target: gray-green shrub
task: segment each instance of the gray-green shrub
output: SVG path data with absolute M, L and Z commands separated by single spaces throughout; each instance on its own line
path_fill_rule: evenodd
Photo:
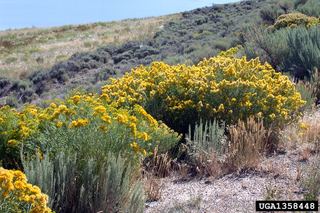
M 215 120 L 212 122 L 204 122 L 201 120 L 195 126 L 193 130 L 189 125 L 189 131 L 186 137 L 187 155 L 188 163 L 195 174 L 200 175 L 204 175 L 217 176 L 221 175 L 221 163 L 219 158 L 221 158 L 223 154 L 226 142 L 225 131 L 225 123 L 220 123 Z
M 247 42 L 245 45 L 246 53 L 249 58 L 253 58 L 259 56 L 262 60 L 267 61 L 274 67 L 280 71 L 291 73 L 296 79 L 310 78 L 312 76 L 314 68 L 320 68 L 320 29 L 318 25 L 310 28 L 298 27 L 293 29 L 287 28 L 273 32 L 269 32 L 262 29 L 258 30 L 254 30 L 247 34 Z
M 125 159 L 120 156 L 116 157 L 112 154 L 106 155 L 104 159 L 99 161 L 93 158 L 85 159 L 78 158 L 76 154 L 64 154 L 62 153 L 52 157 L 46 154 L 42 160 L 38 158 L 30 161 L 24 161 L 25 172 L 30 182 L 39 186 L 49 197 L 49 203 L 52 209 L 60 213 L 69 212 L 85 213 L 90 212 L 130 212 L 137 213 L 143 212 L 144 206 L 144 193 L 142 185 L 138 178 L 137 169 L 133 166 Z
M 211 122 L 209 121 L 203 122 L 201 119 L 199 123 L 195 125 L 194 129 L 192 129 L 190 125 L 189 128 L 188 135 L 186 136 L 187 144 L 193 152 L 197 152 L 200 150 L 205 152 L 209 152 L 213 150 L 221 154 L 223 151 L 223 142 L 225 138 L 224 131 L 225 133 L 225 124 L 223 123 L 219 124 L 219 122 L 215 120 Z
M 320 68 L 320 26 L 316 26 L 309 29 L 302 27 L 294 29 L 287 31 L 288 35 L 287 42 L 289 50 L 284 65 L 284 69 L 290 71 L 294 76 L 301 77 L 306 77 L 310 78 L 312 75 L 312 71 L 316 68 Z
M 305 4 L 299 5 L 296 10 L 307 15 L 311 16 L 320 17 L 320 1 L 318 0 L 308 0 Z

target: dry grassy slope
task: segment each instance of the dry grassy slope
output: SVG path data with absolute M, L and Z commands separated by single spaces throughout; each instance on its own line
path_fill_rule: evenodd
M 0 77 L 7 77 L 15 79 L 23 78 L 34 71 L 48 68 L 59 62 L 67 59 L 72 55 L 78 52 L 90 51 L 107 44 L 121 44 L 128 41 L 135 40 L 141 40 L 150 37 L 161 28 L 164 23 L 171 21 L 179 17 L 179 14 L 165 16 L 139 19 L 130 19 L 121 21 L 107 22 L 103 22 L 81 25 L 71 25 L 59 27 L 43 29 L 39 28 L 35 28 L 15 30 L 0 31 Z
M 0 103 L 16 106 L 22 103 L 62 97 L 73 89 L 81 89 L 97 92 L 102 84 L 110 77 L 119 76 L 139 65 L 148 65 L 152 62 L 161 60 L 171 64 L 183 63 L 193 64 L 206 57 L 214 56 L 220 51 L 241 43 L 240 34 L 247 27 L 259 22 L 259 13 L 261 9 L 272 4 L 275 4 L 276 0 L 248 0 L 233 4 L 217 5 L 201 8 L 175 15 L 141 20 L 131 20 L 115 23 L 99 23 L 91 25 L 70 26 L 40 31 L 20 34 L 13 32 L 10 38 L 10 31 L 5 35 L 0 36 L 0 44 L 3 54 L 0 58 L 2 71 L 0 69 Z M 105 30 L 111 32 L 110 39 L 102 40 Z M 35 68 L 38 72 L 33 72 Z

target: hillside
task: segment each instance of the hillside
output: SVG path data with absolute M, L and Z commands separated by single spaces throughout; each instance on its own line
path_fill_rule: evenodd
M 260 0 L 258 1 L 247 1 L 226 5 L 215 5 L 171 16 L 142 20 L 130 20 L 117 23 L 99 23 L 92 25 L 84 25 L 72 27 L 68 26 L 55 29 L 39 30 L 26 30 L 1 33 L 2 47 L 8 46 L 0 57 L 3 67 L 0 74 L 0 81 L 2 102 L 17 104 L 34 100 L 53 98 L 64 94 L 72 89 L 81 87 L 83 89 L 96 91 L 100 84 L 111 76 L 119 76 L 140 64 L 147 65 L 153 61 L 162 60 L 171 64 L 184 63 L 190 64 L 197 63 L 200 59 L 215 55 L 220 51 L 240 43 L 239 38 L 241 30 L 259 21 L 259 11 L 270 4 L 271 0 Z M 103 46 L 93 51 L 87 52 L 83 51 L 92 49 Z M 49 68 L 55 61 L 62 61 Z M 109 42 L 113 44 L 102 46 Z M 72 53 L 76 53 L 66 60 Z M 13 45 L 9 45 L 12 39 Z M 25 61 L 25 56 L 29 57 Z
M 72 55 L 79 52 L 92 51 L 102 46 L 109 44 L 121 44 L 128 41 L 135 40 L 139 41 L 153 36 L 165 22 L 178 18 L 178 15 L 171 15 L 163 17 L 159 17 L 108 22 L 101 22 L 89 24 L 77 25 L 69 25 L 60 27 L 48 28 L 35 28 L 0 31 L 0 77 L 8 77 L 12 79 L 22 79 L 29 75 L 33 72 L 42 69 L 46 69 L 51 67 L 56 63 L 67 60 Z

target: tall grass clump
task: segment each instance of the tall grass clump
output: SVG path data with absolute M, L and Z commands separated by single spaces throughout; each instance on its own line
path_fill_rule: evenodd
M 272 145 L 272 134 L 275 134 L 272 129 L 264 126 L 263 121 L 254 119 L 252 116 L 248 120 L 244 121 L 239 120 L 235 125 L 226 126 L 222 123 L 215 122 L 203 123 L 201 122 L 195 126 L 193 131 L 189 128 L 189 133 L 186 138 L 187 154 L 187 161 L 193 172 L 199 175 L 207 175 L 216 177 L 224 174 L 243 170 L 256 169 L 264 155 L 268 152 L 270 147 Z
M 189 163 L 195 172 L 199 175 L 204 175 L 217 176 L 221 175 L 221 158 L 224 153 L 227 140 L 225 133 L 225 123 L 218 124 L 220 123 L 215 120 L 212 122 L 205 122 L 201 121 L 195 125 L 193 130 L 189 125 L 189 130 L 186 136 L 187 158 Z
M 233 171 L 237 171 L 243 169 L 253 169 L 257 167 L 260 161 L 268 147 L 268 146 L 273 145 L 270 141 L 271 129 L 266 128 L 261 120 L 256 122 L 254 118 L 250 118 L 245 121 L 239 121 L 236 125 L 229 127 L 229 143 L 227 147 L 225 165 L 228 170 Z
M 318 199 L 320 195 L 320 156 L 318 155 L 313 162 L 312 161 L 302 181 L 302 186 L 305 190 L 304 196 L 306 200 L 310 200 L 313 201 L 318 200 Z

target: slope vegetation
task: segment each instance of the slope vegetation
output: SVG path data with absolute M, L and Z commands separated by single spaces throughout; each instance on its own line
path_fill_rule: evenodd
M 12 105 L 17 105 L 20 103 L 29 102 L 40 98 L 44 99 L 56 97 L 64 94 L 71 89 L 82 87 L 87 90 L 95 90 L 100 87 L 100 83 L 106 80 L 111 76 L 119 76 L 140 64 L 147 65 L 154 61 L 161 60 L 171 64 L 183 63 L 190 64 L 196 63 L 202 58 L 216 55 L 220 50 L 224 50 L 240 42 L 239 37 L 241 30 L 259 20 L 259 11 L 272 2 L 268 0 L 260 0 L 258 1 L 245 1 L 240 3 L 221 5 L 215 5 L 208 7 L 198 9 L 180 14 L 163 25 L 157 33 L 151 38 L 147 36 L 143 39 L 129 39 L 132 40 L 121 44 L 109 44 L 94 51 L 88 52 L 77 53 L 73 55 L 67 60 L 61 62 L 48 69 L 42 69 L 24 77 L 20 80 L 12 80 L 4 77 L 0 78 L 0 97 L 10 96 L 7 98 L 2 98 L 5 103 Z M 162 23 L 161 19 L 153 22 Z

